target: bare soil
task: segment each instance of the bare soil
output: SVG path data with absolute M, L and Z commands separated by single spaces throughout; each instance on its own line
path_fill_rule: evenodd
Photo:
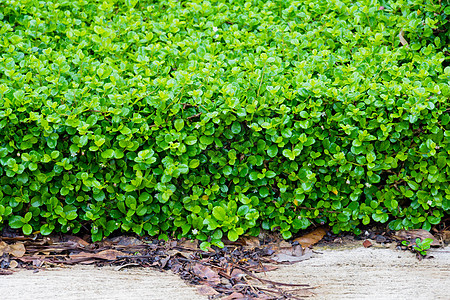
M 313 299 L 450 299 L 450 247 L 430 252 L 435 258 L 420 261 L 410 252 L 386 248 L 363 248 L 360 241 L 335 247 L 315 247 L 315 253 L 311 259 L 288 266 L 281 266 L 278 270 L 258 275 L 264 278 L 287 283 L 300 283 L 315 286 Z M 48 268 L 35 273 L 25 270 L 20 270 L 11 275 L 0 277 L 0 298 L 5 300 L 14 299 L 26 300 L 55 299 L 208 299 L 198 293 L 196 286 L 189 285 L 174 274 L 150 269 L 128 268 L 118 271 L 113 267 L 75 266 L 68 268 Z

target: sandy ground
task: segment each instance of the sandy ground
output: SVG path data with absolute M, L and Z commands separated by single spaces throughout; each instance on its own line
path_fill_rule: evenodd
M 314 291 L 317 295 L 310 299 L 409 299 L 450 299 L 450 247 L 432 253 L 435 258 L 420 261 L 410 252 L 376 248 L 356 248 L 346 246 L 336 249 L 315 248 L 316 252 L 311 259 L 293 265 L 281 266 L 278 270 L 267 273 L 267 279 L 289 283 L 309 284 L 317 287 Z M 12 275 L 0 276 L 0 300 L 53 299 L 185 299 L 208 299 L 196 293 L 196 287 L 187 285 L 175 274 L 148 269 L 133 268 L 116 271 L 111 267 L 99 268 L 91 266 L 77 266 L 68 268 L 59 268 L 43 270 L 37 273 L 30 271 L 19 271 Z
M 311 259 L 267 273 L 270 280 L 294 283 L 306 283 L 316 287 L 314 299 L 398 299 L 419 300 L 450 299 L 450 247 L 430 252 L 435 258 L 419 261 L 413 253 L 391 249 L 367 248 L 360 247 L 352 249 L 322 249 L 315 247 L 316 252 Z
M 51 300 L 56 299 L 67 300 L 78 299 L 83 300 L 98 299 L 122 299 L 126 300 L 145 299 L 175 300 L 180 299 L 208 299 L 196 293 L 196 287 L 190 286 L 176 275 L 169 272 L 162 272 L 150 269 L 131 268 L 115 271 L 113 267 L 76 266 L 68 268 L 50 268 L 34 273 L 30 271 L 19 271 L 12 275 L 0 276 L 0 300 L 44 300 Z

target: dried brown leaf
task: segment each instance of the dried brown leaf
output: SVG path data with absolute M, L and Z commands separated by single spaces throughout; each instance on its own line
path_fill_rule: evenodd
M 220 278 L 218 274 L 214 271 L 210 267 L 199 264 L 195 264 L 192 268 L 193 273 L 201 278 L 206 280 L 207 281 L 211 284 L 216 285 L 220 283 Z
M 193 240 L 185 240 L 178 243 L 178 247 L 181 247 L 185 249 L 193 250 L 194 251 L 199 250 L 198 243 L 197 241 Z
M 446 230 L 445 229 L 442 233 L 442 239 L 445 241 L 443 242 L 450 243 L 450 231 Z
M 408 41 L 404 38 L 404 33 L 403 29 L 401 29 L 399 34 L 398 36 L 402 45 L 404 46 L 408 46 L 409 45 Z
M 210 286 L 204 285 L 203 285 L 199 287 L 198 286 L 197 290 L 201 295 L 208 296 L 213 296 L 219 294 L 215 289 Z
M 243 246 L 247 249 L 253 249 L 259 247 L 260 247 L 260 241 L 258 237 L 250 236 L 244 236 L 239 239 L 242 243 Z
M 144 243 L 139 239 L 135 237 L 127 236 L 119 236 L 112 239 L 110 240 L 114 243 L 119 246 L 128 246 L 126 247 L 139 246 L 144 245 Z
M 12 256 L 17 257 L 21 257 L 25 254 L 26 250 L 24 244 L 19 242 L 9 246 L 10 248 L 9 252 Z
M 306 249 L 303 251 L 300 245 L 298 245 L 293 247 L 290 253 L 286 251 L 284 251 L 277 253 L 271 257 L 272 260 L 277 262 L 280 263 L 293 263 L 302 261 L 311 258 L 312 254 L 312 250 L 310 249 Z
M 9 264 L 9 268 L 16 268 L 18 266 L 18 262 L 15 260 L 11 260 Z
M 239 280 L 247 275 L 246 274 L 246 273 L 241 270 L 237 268 L 233 269 L 233 270 L 231 274 L 231 278 L 235 280 Z
M 97 253 L 83 252 L 82 252 L 75 254 L 70 255 L 70 258 L 74 260 L 78 260 L 85 259 L 85 260 L 92 259 L 98 259 L 112 261 L 117 259 L 117 256 L 124 256 L 124 253 L 120 251 L 109 249 L 108 250 L 104 250 Z
M 28 256 L 29 255 L 18 258 L 18 260 L 19 260 L 26 263 L 32 262 L 33 264 L 34 265 L 35 265 L 35 261 L 40 261 L 45 259 L 45 256 L 38 255 Z
M 293 240 L 297 242 L 304 248 L 305 248 L 315 244 L 321 240 L 325 235 L 327 231 L 324 227 L 319 227 L 313 231 L 303 236 L 302 236 L 295 239 Z
M 0 241 L 0 256 L 1 256 L 5 253 L 9 253 L 9 245 L 4 242 L 5 241 Z
M 66 241 L 67 242 L 71 242 L 82 247 L 85 247 L 91 245 L 88 242 L 81 238 L 76 236 L 68 235 L 66 237 L 65 235 Z
M 241 293 L 235 292 L 233 292 L 233 293 L 225 297 L 221 298 L 221 300 L 229 300 L 244 299 L 248 299 L 248 297 L 247 297 Z
M 422 240 L 427 239 L 425 238 L 430 238 L 434 241 L 431 244 L 431 246 L 440 246 L 440 244 L 438 240 L 429 232 L 425 230 L 421 229 L 413 229 L 409 230 L 406 230 L 396 231 L 393 236 L 399 240 L 407 240 L 413 242 L 418 238 Z

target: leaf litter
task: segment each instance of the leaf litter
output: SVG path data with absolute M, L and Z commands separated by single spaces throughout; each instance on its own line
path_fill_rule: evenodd
M 334 238 L 326 228 L 317 228 L 311 232 L 289 242 L 285 241 L 275 233 L 264 233 L 258 237 L 244 236 L 234 242 L 226 241 L 223 249 L 216 248 L 205 251 L 200 250 L 198 241 L 184 239 L 164 241 L 130 236 L 119 236 L 94 243 L 90 243 L 80 237 L 68 235 L 43 237 L 37 234 L 31 237 L 15 236 L 0 237 L 0 275 L 12 275 L 17 268 L 32 269 L 36 271 L 50 267 L 78 264 L 94 264 L 98 266 L 114 265 L 116 271 L 134 267 L 148 267 L 164 270 L 171 270 L 185 280 L 198 286 L 198 292 L 212 299 L 300 299 L 314 295 L 313 288 L 305 284 L 277 282 L 265 279 L 266 273 L 277 269 L 279 264 L 290 264 L 309 259 L 313 252 L 311 247 L 323 239 L 327 240 Z M 392 238 L 398 241 L 405 240 L 413 241 L 417 238 L 433 238 L 433 243 L 439 242 L 432 234 L 423 230 L 405 230 L 391 233 Z M 440 239 L 445 239 L 449 230 L 442 230 Z M 365 247 L 371 247 L 370 240 L 365 240 Z M 370 238 L 381 236 L 374 233 Z
M 50 267 L 79 264 L 94 264 L 98 266 L 113 265 L 117 271 L 127 268 L 136 267 L 149 267 L 164 270 L 170 270 L 177 274 L 183 279 L 198 286 L 198 292 L 212 299 L 218 298 L 225 299 L 300 299 L 314 295 L 313 288 L 305 284 L 276 282 L 264 278 L 265 273 L 277 269 L 279 264 L 289 264 L 302 261 L 311 257 L 312 250 L 308 247 L 317 242 L 312 241 L 302 244 L 297 241 L 287 242 L 275 234 L 270 234 L 262 240 L 258 237 L 244 236 L 235 242 L 226 241 L 223 249 L 215 248 L 208 251 L 201 251 L 198 241 L 182 239 L 165 241 L 127 236 L 121 236 L 105 239 L 99 242 L 90 243 L 80 237 L 68 235 L 62 236 L 44 236 L 36 235 L 32 238 L 16 236 L 0 237 L 0 275 L 9 275 L 14 273 L 14 269 L 19 268 L 33 269 L 37 271 Z M 313 239 L 319 239 L 317 233 Z

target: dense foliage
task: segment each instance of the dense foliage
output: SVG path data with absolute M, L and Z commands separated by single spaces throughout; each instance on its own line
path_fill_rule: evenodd
M 358 231 L 358 225 L 372 222 L 389 222 L 390 229 L 429 228 L 450 211 L 450 153 L 448 35 L 450 8 L 445 1 L 407 0 L 378 1 L 322 0 L 289 1 L 285 0 L 213 1 L 62 0 L 58 1 L 0 0 L 0 224 L 22 229 L 24 233 L 79 232 L 83 227 L 91 231 L 94 241 L 119 230 L 166 237 L 170 235 L 196 237 L 204 242 L 201 246 L 220 245 L 224 233 L 232 241 L 245 232 L 256 235 L 261 228 L 281 231 L 285 239 L 314 223 L 329 223 L 335 231 L 348 230 Z

